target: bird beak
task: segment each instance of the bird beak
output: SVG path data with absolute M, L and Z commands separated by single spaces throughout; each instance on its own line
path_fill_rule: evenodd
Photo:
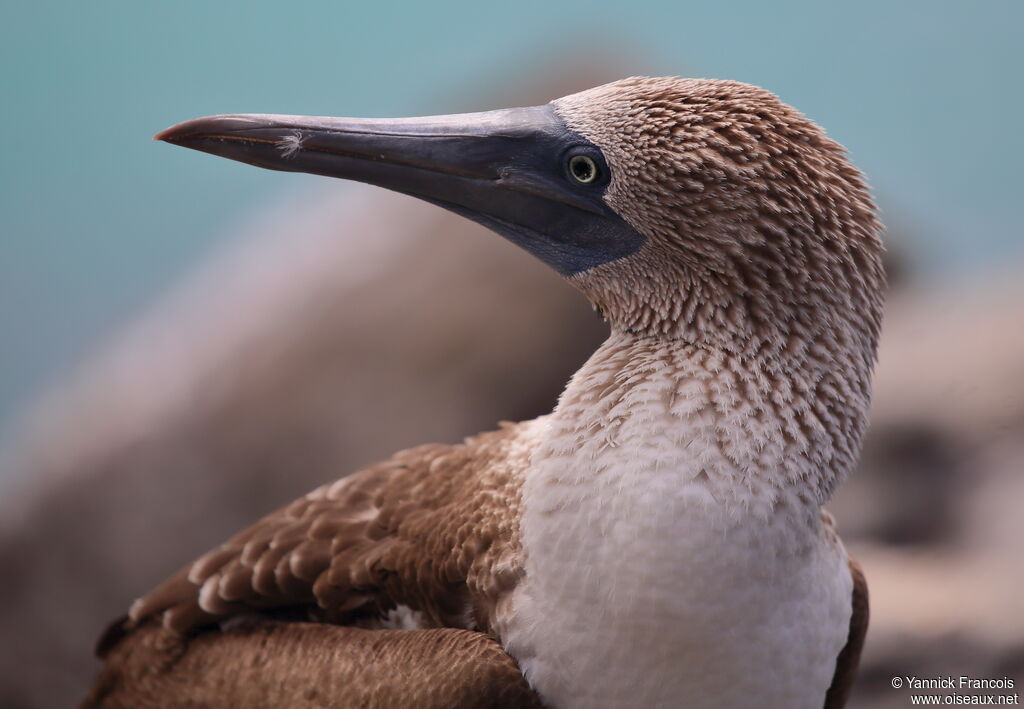
M 204 117 L 178 124 L 157 135 L 155 139 L 274 170 L 302 172 L 360 181 L 416 196 L 484 224 L 538 256 L 567 276 L 634 252 L 644 240 L 603 201 L 603 188 L 574 184 L 564 167 L 566 150 L 597 148 L 565 127 L 550 105 L 425 118 L 363 119 L 252 114 Z

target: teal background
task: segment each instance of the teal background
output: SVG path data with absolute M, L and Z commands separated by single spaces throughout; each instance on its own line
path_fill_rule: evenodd
M 1020 34 L 1024 5 L 1018 2 L 666 2 L 600 3 L 588 2 L 458 2 L 350 3 L 325 1 L 161 2 L 6 3 L 0 27 L 0 428 L 37 391 L 97 345 L 211 249 L 250 206 L 315 178 L 268 173 L 151 142 L 151 134 L 179 120 L 210 113 L 259 112 L 383 116 L 494 108 L 484 87 L 551 71 L 554 64 L 599 62 L 610 52 L 627 73 L 683 74 L 736 79 L 764 85 L 828 128 L 872 179 L 889 223 L 897 225 L 913 266 L 928 278 L 978 277 L 1021 258 L 1022 60 Z

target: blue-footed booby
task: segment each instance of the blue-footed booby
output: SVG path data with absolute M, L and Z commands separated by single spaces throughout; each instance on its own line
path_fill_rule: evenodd
M 866 421 L 883 301 L 880 226 L 862 175 L 819 127 L 766 90 L 733 81 L 632 77 L 533 107 L 437 117 L 381 120 L 275 115 L 222 115 L 187 121 L 158 134 L 157 139 L 267 168 L 358 180 L 413 195 L 482 223 L 544 261 L 580 289 L 611 326 L 608 339 L 570 380 L 553 413 L 448 445 L 420 446 L 330 483 L 265 518 L 186 567 L 133 605 L 100 642 L 107 664 L 89 701 L 98 706 L 203 704 L 194 694 L 209 688 L 205 706 L 223 702 L 334 706 L 546 706 L 560 708 L 841 707 L 846 703 L 867 625 L 866 586 L 822 507 L 856 462 Z M 132 662 L 131 642 L 176 647 L 161 671 Z M 195 673 L 174 692 L 155 679 L 172 665 Z M 240 619 L 255 615 L 275 620 L 252 631 Z

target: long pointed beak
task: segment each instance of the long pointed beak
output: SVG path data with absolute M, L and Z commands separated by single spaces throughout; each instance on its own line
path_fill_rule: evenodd
M 361 119 L 251 114 L 204 117 L 181 123 L 157 134 L 156 139 L 270 169 L 310 173 L 360 181 L 419 197 L 482 223 L 523 246 L 567 276 L 634 252 L 643 239 L 604 203 L 602 187 L 575 184 L 563 168 L 567 149 L 597 149 L 565 126 L 549 105 L 478 113 L 423 118 Z

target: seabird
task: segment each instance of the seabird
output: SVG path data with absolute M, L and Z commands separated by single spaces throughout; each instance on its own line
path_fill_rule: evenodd
M 365 691 L 352 704 L 379 701 L 388 684 L 365 685 L 358 659 L 372 644 L 376 668 L 387 667 L 406 704 L 431 695 L 430 677 L 492 689 L 473 695 L 479 707 L 525 679 L 546 707 L 839 707 L 845 704 L 867 627 L 867 588 L 822 506 L 855 464 L 865 428 L 883 301 L 880 225 L 862 175 L 819 127 L 764 89 L 731 81 L 632 77 L 533 107 L 457 115 L 383 120 L 273 115 L 222 115 L 187 121 L 158 134 L 157 139 L 263 167 L 358 180 L 416 196 L 484 224 L 547 263 L 583 293 L 611 326 L 608 339 L 572 378 L 551 414 L 472 437 L 458 445 L 422 445 L 335 481 L 257 522 L 139 599 L 100 642 L 108 663 L 93 700 L 100 704 L 124 678 L 144 674 L 119 647 L 137 637 L 180 643 L 184 658 L 201 656 L 220 636 L 233 639 L 222 668 L 192 661 L 197 683 L 210 680 L 221 687 L 257 680 L 241 658 L 272 635 L 314 634 L 326 660 L 311 673 L 301 662 L 293 666 L 317 691 Z M 495 639 L 518 668 L 486 686 L 458 657 L 496 650 Z M 227 629 L 253 613 L 278 619 L 271 631 Z

